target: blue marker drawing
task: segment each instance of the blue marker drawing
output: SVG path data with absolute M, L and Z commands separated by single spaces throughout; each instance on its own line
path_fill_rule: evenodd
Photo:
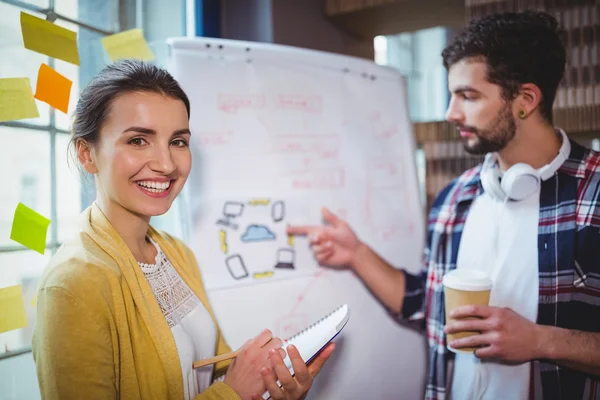
M 253 242 L 262 241 L 275 240 L 276 238 L 275 234 L 269 230 L 267 226 L 253 224 L 248 226 L 245 233 L 241 237 L 241 242 Z

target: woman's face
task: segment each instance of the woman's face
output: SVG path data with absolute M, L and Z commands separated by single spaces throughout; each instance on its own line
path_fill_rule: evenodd
M 135 92 L 122 95 L 113 101 L 97 142 L 90 150 L 96 177 L 98 200 L 106 207 L 121 207 L 134 214 L 148 218 L 166 213 L 183 187 L 191 168 L 190 135 L 187 111 L 183 101 L 155 93 L 147 92 Z

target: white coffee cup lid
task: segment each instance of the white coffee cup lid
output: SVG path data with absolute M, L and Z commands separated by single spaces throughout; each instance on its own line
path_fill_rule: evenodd
M 492 286 L 492 281 L 488 274 L 481 271 L 470 269 L 461 268 L 450 271 L 450 272 L 443 276 L 443 285 L 446 287 L 457 290 L 476 291 L 491 290 Z

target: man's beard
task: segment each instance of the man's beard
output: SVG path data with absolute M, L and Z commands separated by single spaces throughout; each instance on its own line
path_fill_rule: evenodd
M 464 144 L 465 151 L 474 155 L 480 155 L 492 152 L 496 152 L 501 150 L 514 138 L 516 131 L 516 127 L 514 119 L 512 115 L 510 103 L 506 103 L 504 108 L 500 112 L 497 117 L 484 128 L 480 130 L 474 127 L 459 125 L 458 130 L 467 131 L 475 134 L 477 138 L 473 144 L 466 140 Z

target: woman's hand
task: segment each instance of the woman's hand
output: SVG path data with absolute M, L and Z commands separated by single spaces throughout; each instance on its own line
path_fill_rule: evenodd
M 276 351 L 270 351 L 270 359 L 274 369 L 267 368 L 263 368 L 261 372 L 264 383 L 272 399 L 277 400 L 292 400 L 303 399 L 312 385 L 314 379 L 330 356 L 335 348 L 335 343 L 329 343 L 307 366 L 295 346 L 291 345 L 287 347 L 287 351 L 294 370 L 295 375 L 293 377 L 285 365 L 280 352 Z M 255 393 L 252 397 L 252 400 L 262 400 L 262 392 L 259 394 Z M 277 383 L 277 379 L 282 385 L 281 389 Z
M 282 348 L 282 341 L 278 338 L 273 338 L 271 331 L 265 330 L 254 338 L 246 342 L 240 349 L 240 353 L 230 365 L 227 372 L 224 382 L 232 388 L 243 400 L 247 400 L 251 399 L 254 393 L 262 393 L 267 389 L 262 378 L 261 371 L 264 368 L 271 369 L 270 351 L 274 351 L 280 358 L 286 355 Z

